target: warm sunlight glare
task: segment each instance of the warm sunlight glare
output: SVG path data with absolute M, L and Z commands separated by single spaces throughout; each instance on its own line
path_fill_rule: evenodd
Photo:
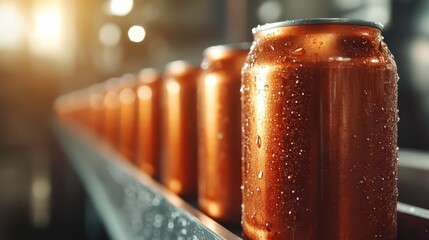
M 54 5 L 52 6 L 46 6 L 35 8 L 33 15 L 33 25 L 30 37 L 30 48 L 33 53 L 43 55 L 53 55 L 57 54 L 61 51 L 63 43 L 63 21 L 60 7 Z
M 0 49 L 16 49 L 20 48 L 24 38 L 24 20 L 22 14 L 14 3 L 10 2 L 6 2 L 0 5 Z

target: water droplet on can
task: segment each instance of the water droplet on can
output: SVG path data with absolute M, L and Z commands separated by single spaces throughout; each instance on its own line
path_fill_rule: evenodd
M 263 171 L 261 171 L 263 170 L 259 171 L 258 176 L 259 179 L 262 179 L 263 175 Z
M 261 146 L 261 139 L 259 135 L 258 135 L 256 139 L 256 144 L 259 149 Z
M 303 48 L 298 48 L 292 51 L 292 55 L 299 56 L 300 56 L 304 55 L 305 51 Z
M 271 230 L 270 225 L 267 221 L 265 225 L 267 231 L 270 232 Z
M 267 85 L 264 86 L 264 90 L 266 93 L 269 89 L 269 86 Z

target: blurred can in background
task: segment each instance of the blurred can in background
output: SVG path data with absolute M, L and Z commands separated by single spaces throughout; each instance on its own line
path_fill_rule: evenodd
M 103 102 L 103 98 L 105 93 L 104 84 L 100 83 L 99 83 L 92 85 L 89 90 L 89 98 L 90 114 L 89 112 L 90 120 L 90 124 L 91 128 L 96 135 L 101 136 L 103 131 L 104 107 Z
M 244 43 L 210 47 L 205 50 L 201 77 L 198 83 L 197 102 L 198 140 L 198 163 L 199 167 L 198 174 L 198 202 L 201 210 L 214 219 L 226 223 L 239 224 L 240 218 L 241 192 L 240 188 L 241 182 L 241 107 L 240 99 L 241 69 L 249 52 L 250 44 Z
M 106 92 L 103 98 L 104 120 L 104 124 L 103 131 L 104 140 L 112 147 L 117 148 L 118 143 L 119 129 L 120 104 L 119 99 L 119 94 L 120 78 L 112 78 L 105 81 L 105 86 Z
M 196 88 L 197 82 L 200 72 L 200 66 L 191 64 L 185 61 L 175 61 L 170 63 L 166 66 L 163 87 L 163 109 L 161 113 L 163 117 L 163 124 L 162 128 L 163 134 L 162 145 L 161 180 L 166 187 L 178 195 L 186 197 L 195 196 L 197 191 L 197 138 L 196 115 Z
M 255 40 L 243 69 L 242 94 L 243 217 L 242 215 L 244 238 L 249 239 L 396 239 L 397 161 L 397 74 L 396 65 L 381 36 L 381 25 L 360 20 L 342 19 L 304 19 L 263 25 L 253 30 Z
M 137 164 L 142 171 L 155 178 L 159 176 L 161 128 L 160 119 L 160 96 L 162 80 L 162 75 L 154 69 L 147 68 L 142 70 L 141 70 L 138 76 L 139 80 L 137 91 L 138 104 L 137 143 L 137 156 L 136 160 Z
M 86 96 L 82 94 L 80 90 L 58 97 L 55 101 L 54 105 L 54 109 L 57 114 L 59 120 L 63 122 L 73 122 L 74 124 L 78 124 L 85 125 L 85 121 L 82 117 L 87 113 L 84 108 L 87 108 L 87 99 L 85 99 Z
M 124 74 L 121 78 L 119 86 L 119 103 L 120 107 L 119 112 L 118 142 L 118 150 L 125 158 L 131 162 L 135 162 L 136 152 L 135 154 L 136 144 L 136 135 L 137 113 L 137 99 L 136 92 L 137 82 L 136 77 L 132 74 Z

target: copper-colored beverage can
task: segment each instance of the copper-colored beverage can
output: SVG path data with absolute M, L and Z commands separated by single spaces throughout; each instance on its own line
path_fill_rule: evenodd
M 119 94 L 119 117 L 118 140 L 118 147 L 119 151 L 125 158 L 131 162 L 135 162 L 136 154 L 135 152 L 136 148 L 136 136 L 137 114 L 137 93 L 136 95 L 137 80 L 133 74 L 124 74 L 121 78 L 118 94 Z
M 111 146 L 117 148 L 118 143 L 119 129 L 119 124 L 120 108 L 118 88 L 120 79 L 118 78 L 111 78 L 105 82 L 105 86 L 106 90 L 103 100 L 104 117 L 103 118 L 104 123 L 103 126 L 103 135 L 106 142 Z
M 69 118 L 70 110 L 70 105 L 68 99 L 68 95 L 62 95 L 55 99 L 53 106 L 53 109 L 59 122 L 66 122 L 70 120 Z
M 186 197 L 195 196 L 197 191 L 197 138 L 196 115 L 196 86 L 200 71 L 199 65 L 193 65 L 185 61 L 176 61 L 166 65 L 163 88 L 163 108 L 162 112 L 163 118 L 162 160 L 161 173 L 161 180 L 165 186 L 178 195 Z
M 90 110 L 89 114 L 90 120 L 90 125 L 93 132 L 99 136 L 101 136 L 103 130 L 103 126 L 104 120 L 103 122 L 104 114 L 104 106 L 103 102 L 104 92 L 104 85 L 100 83 L 97 83 L 90 87 L 89 92 L 89 106 Z
M 160 130 L 160 95 L 162 80 L 162 75 L 154 69 L 147 68 L 140 71 L 138 78 L 139 78 L 139 82 L 137 90 L 138 106 L 137 141 L 137 150 L 136 162 L 140 169 L 152 177 L 156 178 L 159 176 L 160 150 L 161 131 Z
M 57 112 L 58 120 L 65 123 L 74 122 L 74 123 L 78 122 L 76 117 L 76 113 L 77 113 L 79 108 L 79 104 L 75 101 L 74 93 L 70 93 L 59 97 L 55 100 L 54 107 L 56 114 Z
M 241 182 L 241 107 L 240 99 L 241 69 L 251 46 L 249 43 L 216 46 L 207 48 L 204 52 L 201 77 L 198 83 L 197 102 L 198 140 L 198 163 L 199 167 L 198 174 L 198 202 L 201 210 L 211 217 L 221 222 L 238 225 L 240 221 L 241 192 L 240 188 Z
M 71 105 L 73 110 L 72 114 L 74 119 L 79 125 L 83 126 L 86 130 L 90 130 L 91 125 L 90 124 L 90 107 L 88 95 L 89 95 L 89 90 L 86 88 L 79 90 L 75 91 L 70 94 Z
M 242 224 L 245 239 L 396 239 L 397 163 L 397 83 L 398 79 L 396 65 L 381 35 L 382 26 L 376 23 L 349 19 L 303 19 L 263 25 L 254 29 L 254 42 L 242 71 L 242 117 L 243 197 Z

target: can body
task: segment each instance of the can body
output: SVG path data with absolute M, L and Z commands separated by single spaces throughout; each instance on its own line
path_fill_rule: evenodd
M 117 91 L 110 89 L 106 91 L 106 93 L 103 98 L 103 107 L 104 111 L 103 120 L 104 121 L 103 128 L 103 133 L 105 141 L 112 147 L 117 148 L 118 143 L 119 129 L 119 122 L 120 110 L 119 95 Z
M 246 239 L 396 239 L 397 161 L 397 81 L 396 66 L 390 53 L 382 40 L 380 29 L 371 26 L 326 22 L 322 24 L 309 24 L 275 27 L 256 32 L 254 44 L 243 68 L 242 90 L 243 188 L 243 230 Z
M 139 78 L 140 82 L 137 89 L 138 105 L 137 141 L 137 158 L 136 160 L 137 164 L 142 171 L 155 178 L 159 176 L 160 148 L 161 131 L 160 130 L 160 99 L 161 81 L 162 79 L 161 74 L 152 69 L 145 69 L 141 71 Z
M 120 90 L 119 95 L 119 104 L 120 102 L 119 116 L 118 145 L 119 151 L 126 159 L 132 162 L 135 162 L 136 152 L 136 135 L 137 113 L 137 98 L 135 90 L 136 86 L 133 86 L 136 84 L 130 84 L 130 86 L 127 86 Z
M 97 85 L 94 85 L 91 90 L 89 97 L 90 111 L 90 124 L 93 131 L 97 136 L 101 136 L 102 134 L 104 121 L 103 120 L 104 107 L 103 102 L 103 98 L 104 94 L 103 93 L 104 90 L 101 83 Z
M 196 195 L 197 187 L 197 144 L 196 111 L 196 85 L 200 70 L 199 66 L 191 65 L 183 61 L 171 62 L 166 68 L 163 90 L 163 108 L 162 112 L 163 118 L 162 160 L 161 173 L 161 180 L 165 186 L 178 195 L 186 197 Z
M 234 45 L 217 46 L 206 49 L 202 67 L 202 74 L 198 84 L 197 104 L 198 138 L 198 163 L 199 167 L 198 174 L 198 202 L 201 210 L 211 217 L 224 223 L 239 224 L 240 218 L 241 193 L 240 189 L 241 181 L 241 114 L 240 96 L 241 70 L 249 50 L 249 44 L 237 44 Z

